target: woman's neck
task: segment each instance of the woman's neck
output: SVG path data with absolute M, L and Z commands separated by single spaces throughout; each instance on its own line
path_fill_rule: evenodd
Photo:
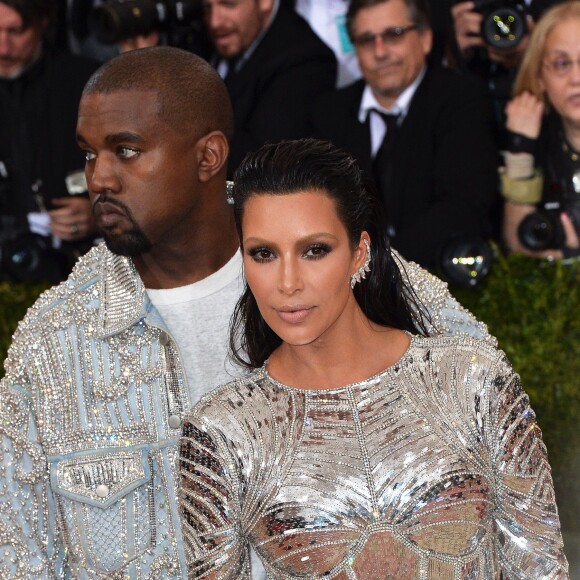
M 297 346 L 284 343 L 271 355 L 267 368 L 272 377 L 282 383 L 301 389 L 325 389 L 336 388 L 364 380 L 384 370 L 401 358 L 408 348 L 410 339 L 406 334 L 398 330 L 377 325 L 371 322 L 359 311 L 348 324 L 329 332 L 310 344 Z

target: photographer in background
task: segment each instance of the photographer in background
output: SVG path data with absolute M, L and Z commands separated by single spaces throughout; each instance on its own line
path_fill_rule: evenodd
M 437 271 L 449 279 L 454 275 L 443 265 L 467 252 L 466 237 L 480 249 L 484 246 L 478 241 L 487 239 L 492 232 L 491 208 L 497 193 L 497 155 L 491 130 L 492 116 L 484 86 L 478 80 L 427 62 L 432 46 L 432 32 L 426 0 L 352 0 L 347 15 L 347 25 L 363 75 L 363 79 L 319 98 L 313 105 L 311 113 L 312 134 L 351 153 L 374 178 L 387 216 L 388 230 L 393 245 L 405 258 Z M 477 279 L 470 271 L 469 282 Z
M 83 86 L 98 64 L 89 60 L 56 51 L 51 47 L 50 36 L 55 14 L 55 3 L 48 0 L 0 0 L 0 279 L 37 281 L 46 280 L 54 282 L 66 277 L 76 258 L 91 247 L 95 228 L 83 174 L 84 160 L 76 145 L 75 130 L 77 108 Z
M 539 257 L 567 258 L 580 255 L 580 2 L 572 0 L 553 7 L 545 13 L 535 26 L 515 84 L 514 97 L 507 106 L 507 126 L 509 138 L 502 178 L 502 193 L 505 199 L 504 214 L 504 238 L 507 249 Z
M 545 10 L 558 0 L 482 0 L 452 1 L 451 11 L 453 34 L 452 50 L 449 55 L 449 64 L 458 68 L 471 71 L 485 80 L 496 107 L 496 115 L 499 125 L 503 125 L 503 109 L 510 96 L 516 72 L 525 52 L 534 23 Z
M 197 54 L 207 59 L 212 49 L 202 22 L 202 4 L 200 0 L 108 0 L 104 1 L 90 0 L 72 0 L 71 13 L 71 23 L 77 37 L 92 38 L 102 46 L 117 45 L 119 52 L 161 45 L 174 46 Z
M 334 88 L 337 74 L 337 65 L 335 55 L 314 32 L 304 19 L 278 0 L 203 0 L 204 22 L 215 52 L 210 60 L 224 80 L 232 101 L 234 112 L 234 134 L 231 144 L 229 171 L 230 176 L 246 154 L 266 143 L 309 136 L 308 108 L 312 100 L 319 95 Z

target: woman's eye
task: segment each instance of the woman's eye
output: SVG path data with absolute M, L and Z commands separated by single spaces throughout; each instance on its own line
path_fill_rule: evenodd
M 308 248 L 304 254 L 307 258 L 314 259 L 318 259 L 323 257 L 331 251 L 330 247 L 324 244 L 318 244 Z
M 256 248 L 249 251 L 249 254 L 255 262 L 266 262 L 271 260 L 275 257 L 272 252 L 266 248 Z
M 122 157 L 127 159 L 132 158 L 138 155 L 139 151 L 129 147 L 119 147 L 118 152 L 118 154 Z

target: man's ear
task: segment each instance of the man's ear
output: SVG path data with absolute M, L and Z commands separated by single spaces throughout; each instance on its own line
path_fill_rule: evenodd
M 200 181 L 204 182 L 208 181 L 221 171 L 223 167 L 227 164 L 229 152 L 229 147 L 227 139 L 223 133 L 219 131 L 214 131 L 205 135 L 197 142 L 196 146 L 198 169 L 198 176 Z

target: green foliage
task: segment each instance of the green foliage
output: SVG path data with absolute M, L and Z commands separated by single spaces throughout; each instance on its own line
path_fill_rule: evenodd
M 580 261 L 571 264 L 553 263 L 517 256 L 505 257 L 497 254 L 491 273 L 478 287 L 453 291 L 457 298 L 480 319 L 487 323 L 491 333 L 498 338 L 500 347 L 506 352 L 515 369 L 520 373 L 524 387 L 529 395 L 548 448 L 559 500 L 562 521 L 567 530 L 578 530 L 580 525 L 576 516 L 580 511 L 580 439 L 578 432 L 580 413 L 580 391 L 578 380 L 580 373 Z M 0 283 L 0 361 L 3 361 L 13 332 L 26 310 L 46 286 Z
M 491 274 L 476 288 L 453 291 L 460 302 L 488 325 L 490 332 L 498 338 L 499 344 L 521 377 L 523 385 L 536 412 L 548 451 L 554 477 L 562 522 L 567 529 L 580 530 L 577 515 L 580 511 L 580 439 L 578 430 L 580 415 L 580 261 L 566 264 L 513 256 L 507 257 L 497 254 Z
M 29 306 L 31 306 L 42 291 L 48 287 L 47 285 L 36 284 L 32 285 L 22 284 L 17 284 L 6 282 L 0 282 L 0 378 L 4 373 L 3 362 L 10 344 L 12 335 L 18 323 L 24 316 Z

